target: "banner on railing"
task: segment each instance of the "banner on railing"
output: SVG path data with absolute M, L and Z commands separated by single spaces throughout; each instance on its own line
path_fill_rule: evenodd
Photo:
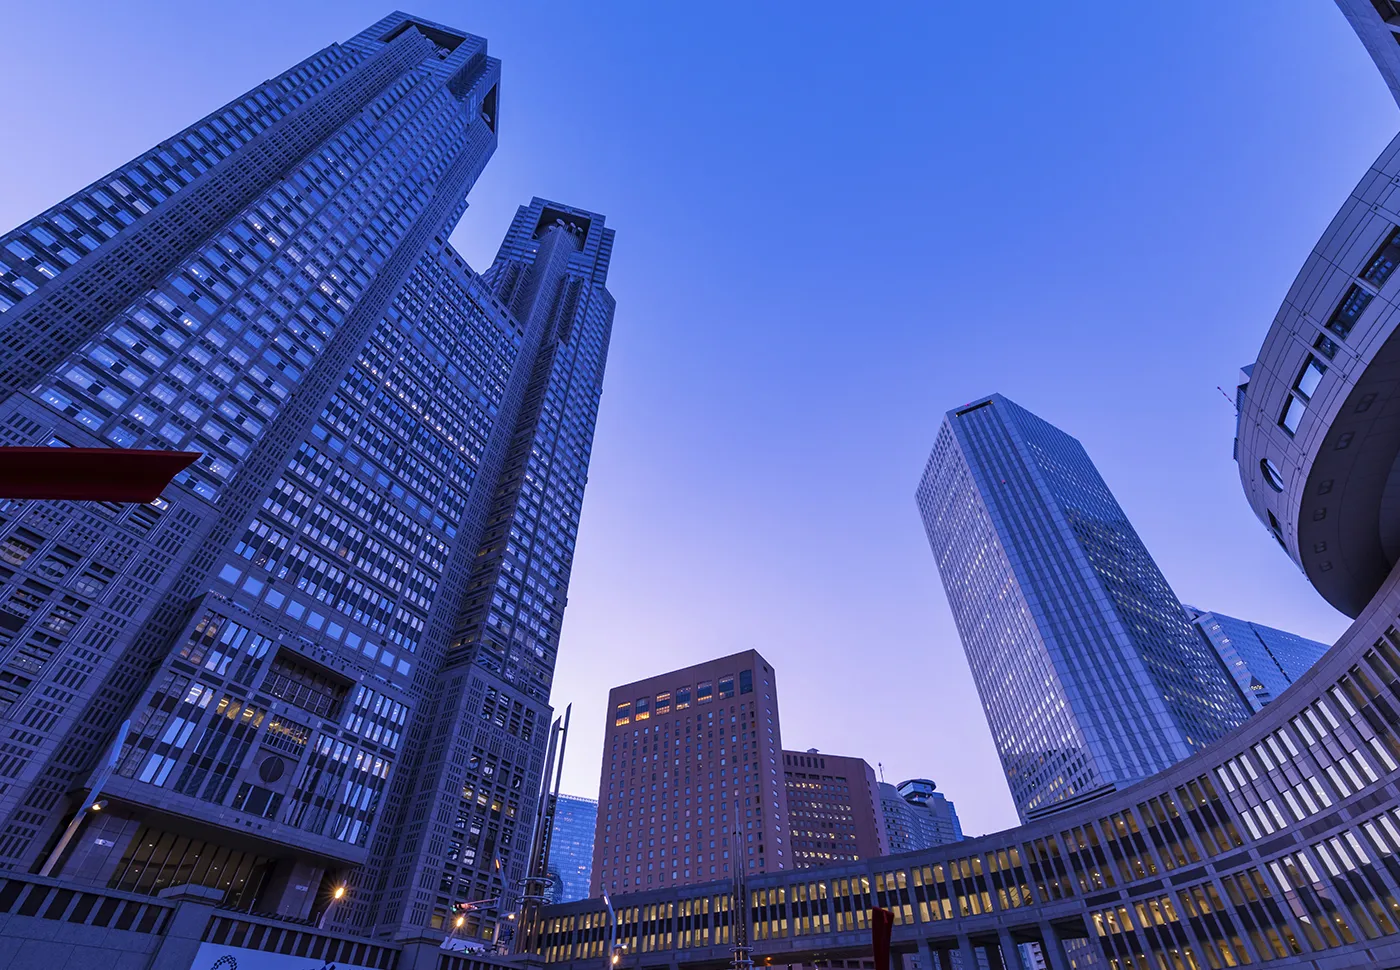
M 200 946 L 190 970 L 374 970 L 370 968 L 342 962 L 330 962 L 285 954 L 268 952 L 254 949 L 203 942 Z

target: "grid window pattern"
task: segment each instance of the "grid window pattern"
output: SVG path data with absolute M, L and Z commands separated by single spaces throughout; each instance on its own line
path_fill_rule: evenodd
M 1014 798 L 1023 818 L 1036 816 L 1065 801 L 1123 785 L 1166 768 L 1217 739 L 1244 720 L 1250 710 L 1216 656 L 1189 627 L 1183 609 L 1077 440 L 998 395 L 947 416 L 917 493 L 928 536 Z
M 611 693 L 591 870 L 592 894 L 692 884 L 728 877 L 738 869 L 754 875 L 789 868 L 796 864 L 787 791 L 779 769 L 784 769 L 772 667 L 751 651 L 613 689 Z M 712 694 L 699 696 L 694 706 L 618 725 L 617 703 L 684 695 L 693 684 L 737 683 L 744 670 L 752 691 L 719 700 Z

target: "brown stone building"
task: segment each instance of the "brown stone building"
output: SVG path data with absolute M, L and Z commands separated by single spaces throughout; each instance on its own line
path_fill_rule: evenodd
M 748 651 L 613 688 L 609 698 L 590 891 L 591 895 L 705 882 L 729 877 L 737 863 L 753 874 L 793 867 L 784 781 L 780 771 L 781 745 L 775 675 L 771 666 L 755 651 Z
M 884 856 L 890 851 L 875 773 L 864 759 L 826 754 L 810 748 L 807 752 L 787 751 L 782 752 L 793 863 L 799 869 Z

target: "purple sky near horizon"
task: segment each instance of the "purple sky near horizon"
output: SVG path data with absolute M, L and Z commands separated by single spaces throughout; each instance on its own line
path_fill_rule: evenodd
M 742 648 L 758 648 L 778 671 L 784 744 L 882 761 L 888 780 L 928 776 L 955 802 L 969 835 L 1014 825 L 1015 815 L 914 504 L 913 493 L 944 411 L 997 390 L 1080 439 L 1182 600 L 1329 641 L 1345 628 L 1247 509 L 1230 452 L 1236 369 L 1252 359 L 1296 271 L 1343 199 L 1400 124 L 1394 103 L 1343 17 L 1328 0 L 1259 5 L 1190 0 L 1170 8 L 1099 1 L 1075 6 L 889 5 L 420 2 L 405 9 L 486 36 L 503 63 L 500 144 L 453 239 L 474 267 L 485 268 L 516 207 L 535 194 L 602 212 L 618 233 L 609 283 L 618 306 L 553 700 L 575 705 L 565 790 L 595 796 L 608 688 Z M 390 7 L 362 1 L 223 4 L 61 2 L 7 8 L 0 227 L 24 220 L 258 82 L 379 19 Z

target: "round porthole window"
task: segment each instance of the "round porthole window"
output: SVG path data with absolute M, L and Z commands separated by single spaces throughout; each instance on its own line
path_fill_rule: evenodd
M 1260 461 L 1260 466 L 1263 476 L 1270 487 L 1277 491 L 1281 492 L 1284 488 L 1284 482 L 1281 473 L 1270 459 L 1266 458 Z
M 268 757 L 259 765 L 258 772 L 260 779 L 269 784 L 275 782 L 283 775 L 285 768 L 285 761 L 281 758 L 274 755 Z

